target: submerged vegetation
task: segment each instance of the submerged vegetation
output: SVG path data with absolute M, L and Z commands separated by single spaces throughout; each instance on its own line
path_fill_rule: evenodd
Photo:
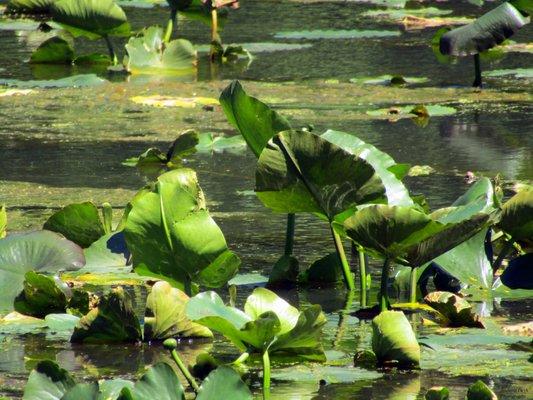
M 449 399 L 496 399 L 499 391 L 508 394 L 499 377 L 521 384 L 529 379 L 532 357 L 530 311 L 518 298 L 530 298 L 533 287 L 533 187 L 530 180 L 516 182 L 475 169 L 479 149 L 487 144 L 483 117 L 487 99 L 498 109 L 498 96 L 509 96 L 502 112 L 524 113 L 519 90 L 438 89 L 426 86 L 436 79 L 430 71 L 419 77 L 390 71 L 312 82 L 255 83 L 227 82 L 178 84 L 174 81 L 197 76 L 205 49 L 182 37 L 182 18 L 200 21 L 210 27 L 208 67 L 212 79 L 225 63 L 239 68 L 239 57 L 251 62 L 251 54 L 240 45 L 223 46 L 220 32 L 227 10 L 240 7 L 238 1 L 160 0 L 138 2 L 135 6 L 166 7 L 163 27 L 132 18 L 123 10 L 135 2 L 106 0 L 10 0 L 5 9 L 11 23 L 28 24 L 36 37 L 28 63 L 34 68 L 87 68 L 92 74 L 49 80 L 3 82 L 38 89 L 0 92 L 3 96 L 29 108 L 23 119 L 32 122 L 34 108 L 26 106 L 28 98 L 51 114 L 86 93 L 93 94 L 74 124 L 78 130 L 91 113 L 94 121 L 112 131 L 120 117 L 131 122 L 115 143 L 107 137 L 83 138 L 81 153 L 69 153 L 69 123 L 55 117 L 38 121 L 43 132 L 62 133 L 55 138 L 43 133 L 42 147 L 68 154 L 72 174 L 89 176 L 85 187 L 66 181 L 78 195 L 70 199 L 42 177 L 57 167 L 25 155 L 16 167 L 30 170 L 31 182 L 55 193 L 37 205 L 15 204 L 16 193 L 0 209 L 0 363 L 20 364 L 16 373 L 0 378 L 0 396 L 28 399 L 186 400 L 304 398 Z M 480 60 L 495 58 L 507 39 L 530 22 L 531 1 L 506 1 L 476 19 L 451 16 L 453 11 L 406 1 L 360 0 L 373 8 L 357 15 L 358 20 L 420 28 L 465 25 L 439 30 L 430 45 L 439 57 L 474 55 L 477 87 L 482 86 Z M 328 43 L 352 40 L 399 41 L 400 30 L 326 29 L 299 23 L 272 33 L 272 38 L 287 40 L 285 52 L 318 47 L 326 60 Z M 89 169 L 102 161 L 88 144 L 95 138 L 108 154 L 113 180 Z M 434 160 L 431 148 L 445 141 L 455 144 L 449 161 L 454 173 L 443 172 L 445 162 Z M 495 133 L 501 152 L 514 152 L 516 137 L 503 131 Z M 131 83 L 107 84 L 93 72 L 112 80 L 130 76 L 148 80 L 129 92 Z M 12 223 L 23 214 L 39 230 L 30 231 Z M 93 93 L 56 88 L 101 84 Z M 475 112 L 475 133 L 466 132 L 464 117 Z M 52 94 L 53 103 L 38 103 L 38 93 Z M 94 112 L 94 103 L 104 103 L 109 114 Z M 6 135 L 7 147 L 17 149 L 16 137 Z M 262 43 L 263 48 L 279 50 L 282 43 Z M 27 175 L 9 177 L 12 188 Z M 436 126 L 441 142 L 426 128 Z M 105 46 L 108 54 L 86 51 Z M 250 26 L 243 18 L 225 21 Z M 23 378 L 26 387 L 9 387 Z M 495 70 L 485 76 L 508 76 Z M 220 192 L 229 202 L 220 207 Z M 340 92 L 358 89 L 333 100 Z

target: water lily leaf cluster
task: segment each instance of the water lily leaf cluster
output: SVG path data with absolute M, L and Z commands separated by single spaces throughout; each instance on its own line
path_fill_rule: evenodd
M 232 342 L 238 349 L 252 353 L 263 353 L 267 351 L 271 354 L 281 353 L 316 361 L 325 361 L 325 356 L 320 339 L 322 326 L 327 323 L 319 305 L 312 306 L 300 312 L 268 289 L 257 288 L 248 298 L 244 306 L 244 312 L 234 307 L 226 306 L 221 298 L 214 292 L 206 292 L 198 294 L 189 301 L 186 308 L 187 315 L 191 320 L 207 327 L 222 334 Z
M 483 328 L 485 327 L 479 316 L 473 311 L 472 306 L 467 301 L 452 293 L 446 292 L 432 292 L 424 298 L 425 303 L 427 304 L 444 316 L 446 321 L 446 325 L 453 327 L 458 327 L 462 326 L 478 328 Z

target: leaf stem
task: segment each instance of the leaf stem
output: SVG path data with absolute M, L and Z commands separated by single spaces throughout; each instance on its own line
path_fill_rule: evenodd
M 173 359 L 176 363 L 178 367 L 188 382 L 195 392 L 198 392 L 199 388 L 199 387 L 196 381 L 180 358 L 176 350 L 174 349 L 170 351 Z
M 411 268 L 410 275 L 410 303 L 416 303 L 417 297 L 417 275 L 416 268 Z
M 390 265 L 390 259 L 386 258 L 383 265 L 382 270 L 381 278 L 380 299 L 380 311 L 382 312 L 388 310 L 389 305 L 388 292 L 388 280 Z
M 511 238 L 510 237 L 506 243 L 505 241 L 505 243 L 497 258 L 494 262 L 492 266 L 493 274 L 495 274 L 500 267 L 504 259 L 508 254 L 513 247 L 515 241 Z
M 366 260 L 365 253 L 361 250 L 358 251 L 359 259 L 359 267 L 360 289 L 360 306 L 364 309 L 367 305 L 367 290 L 366 267 Z
M 268 350 L 265 350 L 262 357 L 263 367 L 263 400 L 269 400 L 270 398 L 270 362 Z
M 109 202 L 104 202 L 102 205 L 102 212 L 104 231 L 107 235 L 108 234 L 112 233 L 112 216 L 113 212 L 112 207 Z
M 245 352 L 241 354 L 236 360 L 232 362 L 232 364 L 237 365 L 242 364 L 248 359 L 250 355 L 248 352 Z
M 334 229 L 332 224 L 330 222 L 330 227 L 331 231 L 334 241 L 337 253 L 339 257 L 342 266 L 342 270 L 346 287 L 347 289 L 351 291 L 355 289 L 355 286 L 352 274 L 347 260 L 342 242 L 340 236 Z
M 170 15 L 165 32 L 163 40 L 164 43 L 167 44 L 170 42 L 175 25 L 177 28 L 177 14 L 178 10 L 174 8 L 172 8 L 170 14 Z
M 104 35 L 103 37 L 105 41 L 108 48 L 108 51 L 113 64 L 115 67 L 118 63 L 118 59 L 113 47 L 112 43 L 108 35 Z
M 477 87 L 481 88 L 482 86 L 482 80 L 480 62 L 480 58 L 479 54 L 475 54 L 474 56 L 475 74 L 475 80 L 473 84 L 473 87 Z
M 286 238 L 285 243 L 285 247 L 284 254 L 288 256 L 291 256 L 293 252 L 294 243 L 295 223 L 295 214 L 291 213 L 287 215 Z

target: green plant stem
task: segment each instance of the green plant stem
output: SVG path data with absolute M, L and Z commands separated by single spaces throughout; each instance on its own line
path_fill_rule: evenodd
M 199 387 L 193 376 L 192 376 L 187 368 L 180 358 L 176 350 L 175 349 L 171 351 L 171 354 L 173 359 L 176 363 L 178 367 L 188 382 L 195 392 L 198 392 L 199 388 Z
M 291 213 L 287 215 L 286 237 L 284 254 L 288 256 L 291 256 L 293 252 L 294 243 L 295 223 L 295 214 Z
M 113 47 L 112 43 L 108 35 L 104 35 L 103 37 L 105 41 L 108 48 L 108 51 L 113 64 L 115 67 L 118 63 L 118 59 Z
M 241 354 L 236 360 L 232 362 L 232 364 L 237 365 L 242 364 L 248 359 L 250 355 L 248 352 L 245 352 Z
M 330 224 L 331 231 L 334 241 L 337 253 L 339 257 L 342 267 L 345 284 L 347 289 L 351 291 L 355 289 L 354 281 L 351 272 L 350 267 L 347 260 L 342 242 L 342 241 L 339 235 L 334 229 L 332 225 Z
M 417 275 L 416 268 L 411 268 L 410 275 L 410 303 L 416 303 L 417 287 Z
M 481 88 L 482 86 L 481 66 L 480 65 L 480 58 L 479 54 L 475 54 L 474 56 L 475 74 L 475 80 L 473 84 L 473 87 L 477 87 Z
M 269 357 L 268 350 L 265 350 L 262 357 L 263 367 L 263 399 L 266 400 L 270 399 L 270 361 Z
M 175 25 L 177 28 L 177 14 L 178 10 L 176 9 L 171 9 L 170 15 L 165 32 L 163 41 L 166 45 L 170 42 Z
M 380 299 L 380 311 L 382 312 L 388 310 L 389 303 L 388 294 L 388 280 L 390 265 L 390 259 L 386 258 L 383 265 L 382 270 L 381 278 Z
M 102 212 L 104 231 L 107 235 L 108 234 L 112 233 L 112 216 L 113 212 L 112 207 L 109 202 L 106 202 L 102 204 Z
M 366 268 L 366 264 L 365 253 L 361 250 L 358 251 L 359 257 L 359 267 L 360 289 L 360 306 L 364 309 L 367 305 L 367 289 Z
M 504 245 L 496 260 L 494 262 L 492 266 L 493 274 L 495 274 L 500 267 L 503 261 L 513 247 L 514 243 L 514 241 L 511 237 Z

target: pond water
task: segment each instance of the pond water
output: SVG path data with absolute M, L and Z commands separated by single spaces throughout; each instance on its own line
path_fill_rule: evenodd
M 329 128 L 349 132 L 391 154 L 397 162 L 434 167 L 430 176 L 409 177 L 406 182 L 412 192 L 425 194 L 432 209 L 448 205 L 470 187 L 464 178 L 469 170 L 480 176 L 502 175 L 508 189 L 516 182 L 529 182 L 533 179 L 532 80 L 509 77 L 487 79 L 487 89 L 481 93 L 468 87 L 473 79 L 472 59 L 462 59 L 452 66 L 438 63 L 429 43 L 437 28 L 407 31 L 401 24 L 364 17 L 361 13 L 377 8 L 363 1 L 250 1 L 244 1 L 240 10 L 229 14 L 222 36 L 225 43 L 246 43 L 255 57 L 246 70 L 235 68 L 212 69 L 203 59 L 196 79 L 190 82 L 167 78 L 115 78 L 117 82 L 84 88 L 34 89 L 30 94 L 0 98 L 0 204 L 7 205 L 10 231 L 39 229 L 50 214 L 68 203 L 91 200 L 98 204 L 109 200 L 118 215 L 135 192 L 151 178 L 120 163 L 154 145 L 163 148 L 188 127 L 215 134 L 235 134 L 218 106 L 211 111 L 200 108 L 149 107 L 134 103 L 131 97 L 152 95 L 217 97 L 230 80 L 238 77 L 249 92 L 272 105 L 296 126 L 312 125 L 317 133 Z M 413 322 L 419 338 L 434 347 L 423 349 L 422 370 L 408 373 L 366 370 L 353 367 L 353 350 L 369 348 L 371 325 L 350 315 L 359 308 L 357 292 L 353 301 L 340 290 L 303 290 L 282 294 L 294 305 L 320 304 L 329 317 L 323 338 L 329 361 L 327 367 L 274 364 L 272 399 L 421 399 L 429 386 L 449 386 L 453 399 L 463 399 L 468 386 L 482 376 L 504 400 L 525 400 L 533 397 L 533 367 L 526 352 L 513 349 L 512 344 L 529 338 L 502 335 L 500 326 L 533 320 L 531 299 L 476 298 L 475 305 L 487 320 L 487 331 L 457 330 L 455 336 L 425 325 L 414 315 Z M 284 217 L 264 208 L 253 193 L 256 158 L 244 148 L 229 152 L 197 153 L 185 161 L 197 171 L 212 214 L 222 228 L 230 247 L 243 259 L 242 273 L 258 272 L 266 276 L 283 249 Z M 143 371 L 144 366 L 167 356 L 159 345 L 126 346 L 74 346 L 66 338 L 41 335 L 12 336 L 0 333 L 0 396 L 20 399 L 25 379 L 38 360 L 51 358 L 81 377 L 131 377 Z M 34 31 L 0 29 L 0 79 L 54 79 L 86 71 L 62 67 L 32 68 L 26 61 L 43 37 Z M 298 216 L 295 251 L 302 267 L 334 249 L 325 223 L 312 216 Z M 366 111 L 418 103 L 447 105 L 456 109 L 452 115 L 432 116 L 422 124 L 409 118 L 396 120 L 369 115 Z M 428 82 L 405 88 L 349 83 L 350 78 L 379 76 L 387 74 L 429 78 Z M 134 28 L 165 22 L 168 9 L 157 6 L 150 8 L 125 8 Z M 215 343 L 181 343 L 180 352 L 189 363 L 201 351 L 212 348 L 230 360 L 237 352 L 219 338 Z M 531 52 L 513 52 L 498 60 L 482 63 L 487 70 L 528 68 L 533 60 Z M 427 2 L 423 5 L 453 10 L 453 16 L 477 16 L 491 8 L 493 3 L 478 7 L 466 2 Z M 208 44 L 209 29 L 197 22 L 180 18 L 179 33 L 197 44 Z M 78 41 L 76 49 L 83 53 L 105 50 L 99 42 Z M 530 40 L 533 26 L 529 25 L 512 39 L 521 44 Z M 139 287 L 131 287 L 140 308 L 146 293 Z M 330 30 L 343 30 L 348 38 L 327 39 Z M 238 289 L 240 303 L 251 290 L 250 286 Z M 370 263 L 374 282 L 378 282 L 378 264 Z M 253 389 L 260 395 L 260 380 L 252 374 Z M 299 37 L 302 31 L 318 31 L 313 39 Z M 359 38 L 354 30 L 374 31 Z M 329 384 L 318 385 L 322 378 Z

